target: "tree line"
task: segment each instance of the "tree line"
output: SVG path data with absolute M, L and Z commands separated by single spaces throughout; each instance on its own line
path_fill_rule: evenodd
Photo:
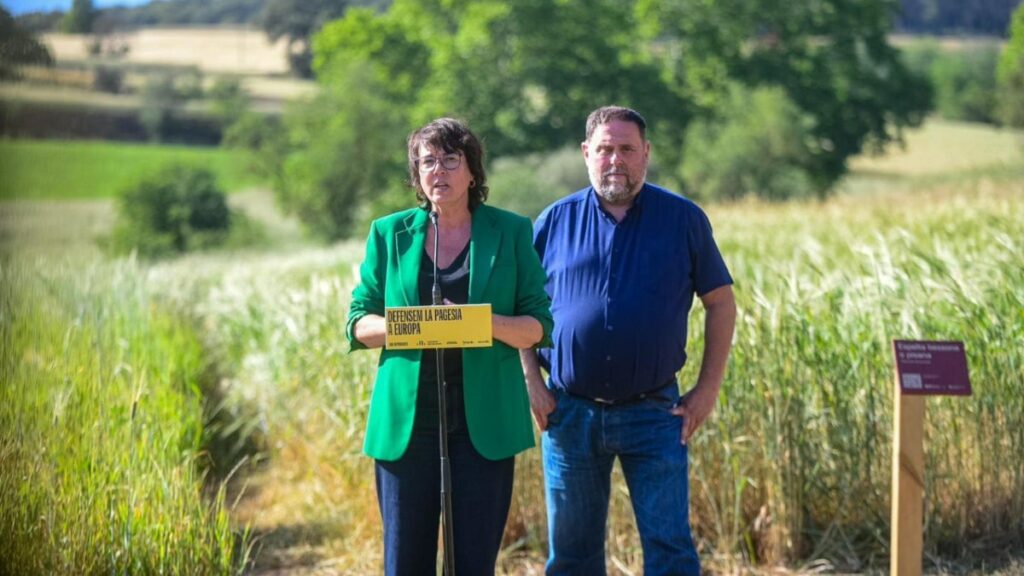
M 937 34 L 972 34 L 1005 36 L 1011 15 L 1022 0 L 976 0 L 968 3 L 957 0 L 899 0 L 894 24 L 897 31 L 912 33 Z M 266 4 L 285 4 L 274 0 L 155 0 L 150 3 L 134 7 L 115 7 L 97 10 L 103 16 L 111 16 L 123 24 L 130 27 L 185 25 L 258 24 Z M 38 31 L 56 29 L 56 22 L 62 15 L 58 12 L 33 12 L 18 17 Z M 358 4 L 385 10 L 390 4 L 390 0 L 369 0 Z M 297 9 L 292 11 L 297 18 L 305 18 L 301 6 L 309 3 L 296 0 L 288 0 Z M 336 0 L 330 4 L 342 7 L 350 3 L 346 0 Z
M 1011 15 L 1022 0 L 974 0 L 967 2 L 960 0 L 901 0 L 899 13 L 895 23 L 897 31 L 922 34 L 956 34 L 1006 36 Z

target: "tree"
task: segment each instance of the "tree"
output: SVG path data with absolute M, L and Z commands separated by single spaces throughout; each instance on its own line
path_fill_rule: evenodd
M 152 1 L 136 6 L 110 7 L 102 10 L 102 14 L 115 21 L 123 28 L 132 29 L 144 27 L 183 25 L 208 25 L 247 24 L 255 22 L 266 0 L 174 0 L 172 1 Z
M 826 190 L 846 171 L 846 160 L 866 148 L 879 149 L 899 138 L 904 128 L 918 125 L 930 107 L 930 90 L 925 79 L 909 71 L 887 39 L 896 4 L 889 0 L 830 0 L 788 3 L 771 0 L 723 0 L 715 3 L 702 0 L 638 0 L 638 10 L 642 14 L 641 29 L 649 43 L 663 47 L 653 54 L 662 64 L 669 88 L 687 95 L 702 108 L 696 113 L 705 117 L 727 93 L 730 80 L 749 86 L 779 86 L 811 121 L 812 155 L 809 169 L 819 190 Z
M 223 130 L 222 146 L 245 151 L 247 156 L 247 167 L 253 174 L 270 183 L 273 189 L 279 191 L 285 190 L 287 183 L 284 172 L 284 166 L 289 150 L 285 127 L 280 116 L 274 115 L 266 115 L 250 110 L 246 110 Z
M 64 32 L 78 34 L 87 34 L 92 32 L 93 21 L 95 14 L 92 0 L 73 0 L 70 11 L 66 14 L 62 22 L 62 28 Z
M 406 198 L 405 207 L 413 203 L 412 194 L 404 185 L 407 126 L 405 111 L 376 96 L 385 89 L 365 63 L 354 62 L 336 69 L 313 100 L 296 105 L 286 116 L 287 138 L 282 177 L 276 180 L 275 191 L 284 210 L 296 214 L 309 230 L 322 239 L 335 240 L 363 232 L 362 224 L 374 215 L 373 206 L 388 202 L 396 196 Z
M 983 46 L 975 48 L 966 48 L 952 52 L 942 52 L 931 65 L 931 77 L 934 89 L 936 111 L 944 118 L 955 120 L 974 122 L 995 123 L 997 112 L 997 68 L 999 57 L 999 50 L 994 46 Z
M 592 108 L 612 102 L 636 107 L 648 116 L 657 155 L 675 173 L 681 163 L 686 126 L 696 117 L 712 116 L 734 81 L 749 87 L 778 86 L 811 121 L 810 171 L 818 189 L 825 190 L 844 172 L 846 159 L 868 147 L 879 148 L 899 138 L 902 128 L 920 123 L 931 102 L 926 80 L 910 72 L 887 41 L 896 4 L 889 0 L 825 0 L 821 2 L 778 3 L 773 0 L 638 0 L 634 1 L 528 0 L 494 1 L 396 0 L 387 13 L 351 15 L 325 28 L 317 45 L 318 63 L 359 57 L 371 62 L 385 78 L 418 79 L 397 101 L 412 102 L 412 120 L 422 121 L 444 113 L 463 117 L 487 138 L 489 150 L 498 155 L 537 152 L 580 140 L 584 117 Z M 356 22 L 400 36 L 398 52 L 413 54 L 404 60 L 391 55 L 392 43 L 357 31 Z
M 267 0 L 259 17 L 260 24 L 272 42 L 283 38 L 287 39 L 287 49 L 290 65 L 294 73 L 307 78 L 312 75 L 311 63 L 312 59 L 311 38 L 326 22 L 342 16 L 349 5 L 349 0 Z
M 485 135 L 489 152 L 495 155 L 522 154 L 559 147 L 567 142 L 581 140 L 583 123 L 589 110 L 612 101 L 644 109 L 654 124 L 681 125 L 688 119 L 689 105 L 677 93 L 661 89 L 660 72 L 647 54 L 647 47 L 635 39 L 636 22 L 630 3 L 611 0 L 513 0 L 509 1 L 481 0 L 455 3 L 441 0 L 396 0 L 387 12 L 379 14 L 364 10 L 350 10 L 344 18 L 325 27 L 316 40 L 316 70 L 331 66 L 330 62 L 358 59 L 370 62 L 381 78 L 395 79 L 396 85 L 389 88 L 388 98 L 411 106 L 410 118 L 415 125 L 442 115 L 456 115 L 468 121 L 478 133 Z
M 687 195 L 695 198 L 732 200 L 751 195 L 770 200 L 778 200 L 811 196 L 817 191 L 807 170 L 811 155 L 808 146 L 808 120 L 779 87 L 750 89 L 733 84 L 728 97 L 715 117 L 698 119 L 689 128 L 687 136 L 687 153 L 682 164 L 682 175 L 688 186 Z
M 431 89 L 423 98 L 433 98 L 434 110 L 453 110 L 465 115 L 482 134 L 497 135 L 490 149 L 497 155 L 525 153 L 551 149 L 582 139 L 584 121 L 590 110 L 613 101 L 643 110 L 654 125 L 668 119 L 670 124 L 685 125 L 690 111 L 689 102 L 670 91 L 660 90 L 659 70 L 648 57 L 646 45 L 637 42 L 634 34 L 637 24 L 631 3 L 618 0 L 569 1 L 551 0 L 522 0 L 511 2 L 480 2 L 448 13 L 456 25 L 449 41 L 433 44 Z
M 224 193 L 210 170 L 182 164 L 171 164 L 147 175 L 121 193 L 119 200 L 119 211 L 111 246 L 115 252 L 126 253 L 136 249 L 143 256 L 163 256 L 221 244 L 226 240 L 232 223 L 232 216 Z
M 1002 122 L 1008 125 L 1016 127 L 1024 127 L 1024 4 L 1021 4 L 1014 13 L 1009 29 L 1009 40 L 1002 53 L 998 65 L 997 76 L 999 95 L 999 116 Z
M 396 0 L 385 13 L 354 8 L 315 36 L 313 69 L 329 95 L 308 108 L 317 112 L 285 118 L 290 138 L 281 198 L 315 229 L 333 238 L 352 229 L 353 214 L 401 176 L 401 159 L 367 158 L 355 142 L 377 143 L 377 153 L 403 152 L 400 135 L 441 115 L 462 117 L 484 138 L 490 158 L 549 151 L 582 140 L 585 115 L 598 106 L 613 103 L 636 107 L 646 115 L 657 161 L 670 185 L 684 186 L 683 154 L 688 125 L 700 118 L 710 126 L 728 105 L 733 85 L 776 95 L 768 99 L 798 122 L 797 142 L 771 149 L 786 165 L 755 174 L 766 181 L 750 184 L 777 197 L 790 185 L 823 193 L 845 172 L 847 158 L 869 147 L 879 148 L 900 137 L 902 128 L 919 124 L 931 101 L 926 80 L 910 72 L 887 41 L 895 3 L 889 0 L 827 0 L 786 4 L 768 0 L 504 0 Z M 364 169 L 371 164 L 379 168 L 372 178 Z M 772 134 L 763 134 L 762 142 L 774 143 Z
M 210 104 L 209 108 L 211 115 L 217 119 L 223 128 L 236 124 L 245 114 L 249 113 L 251 106 L 251 98 L 241 81 L 234 77 L 220 76 L 215 80 L 213 85 L 209 88 L 208 97 Z
M 142 92 L 142 105 L 139 111 L 139 119 L 151 140 L 163 141 L 169 136 L 176 117 L 184 104 L 190 99 L 201 95 L 196 91 L 201 91 L 201 75 L 197 68 L 183 74 L 177 74 L 170 72 L 159 72 L 148 76 Z
M 0 80 L 17 77 L 15 67 L 21 65 L 37 65 L 52 66 L 54 61 L 48 49 L 31 34 L 18 24 L 9 12 L 4 8 L 0 6 Z

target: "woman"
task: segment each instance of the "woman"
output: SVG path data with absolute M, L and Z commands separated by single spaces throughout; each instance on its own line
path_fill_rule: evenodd
M 409 181 L 422 205 L 372 222 L 359 284 L 355 289 L 346 330 L 352 349 L 383 347 L 385 342 L 384 307 L 430 305 L 434 268 L 434 241 L 438 240 L 436 261 L 443 299 L 455 304 L 491 303 L 493 347 L 444 350 L 452 489 L 454 562 L 458 575 L 493 574 L 511 501 L 515 454 L 534 445 L 529 405 L 517 349 L 549 344 L 552 321 L 549 299 L 544 289 L 545 275 L 532 245 L 532 226 L 527 218 L 484 205 L 488 191 L 480 141 L 461 122 L 443 117 L 412 133 L 408 140 Z M 384 527 L 385 573 L 390 574 L 423 574 L 435 572 L 440 512 L 439 424 L 435 350 L 382 350 L 370 408 L 364 452 L 375 459 L 377 493 Z M 438 215 L 436 227 L 430 223 L 430 211 Z

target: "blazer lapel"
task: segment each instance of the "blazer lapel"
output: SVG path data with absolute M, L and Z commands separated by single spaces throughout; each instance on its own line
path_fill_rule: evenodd
M 418 287 L 418 277 L 423 255 L 426 235 L 426 224 L 429 216 L 425 210 L 417 210 L 403 220 L 404 227 L 396 230 L 396 241 L 398 264 L 400 272 L 400 283 L 406 306 L 415 306 L 423 304 L 419 302 Z
M 474 211 L 472 225 L 470 248 L 470 274 L 469 303 L 477 303 L 481 302 L 495 262 L 501 239 L 501 230 L 496 226 L 493 218 L 486 206 L 481 205 Z

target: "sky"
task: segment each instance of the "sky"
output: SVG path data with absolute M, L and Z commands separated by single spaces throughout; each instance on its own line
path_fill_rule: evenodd
M 26 12 L 47 11 L 59 10 L 60 11 L 67 11 L 72 4 L 72 0 L 0 0 L 0 4 L 14 15 L 18 15 Z M 147 3 L 151 0 L 93 0 L 94 7 L 103 8 L 114 6 L 134 6 Z

